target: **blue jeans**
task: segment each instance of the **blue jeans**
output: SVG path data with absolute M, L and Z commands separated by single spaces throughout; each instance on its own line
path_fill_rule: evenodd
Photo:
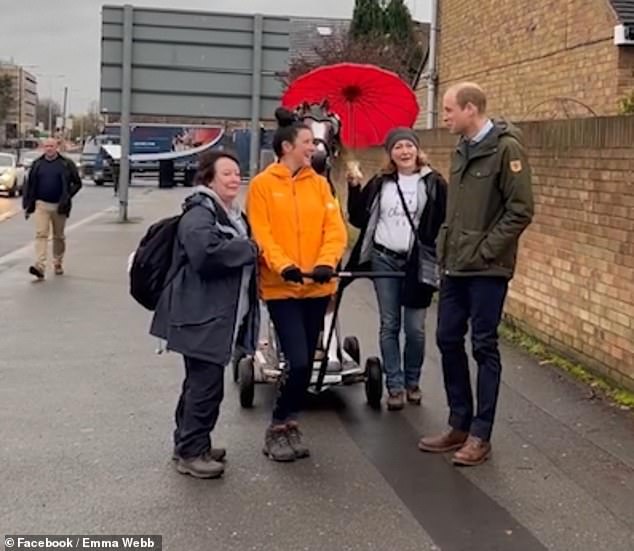
M 373 279 L 378 301 L 380 318 L 380 345 L 388 392 L 393 393 L 418 386 L 425 354 L 425 323 L 426 309 L 415 309 L 402 306 L 402 279 L 392 278 Z M 391 257 L 377 251 L 372 251 L 372 271 L 403 271 L 405 262 Z M 400 344 L 401 323 L 403 321 L 405 336 L 405 345 L 403 361 L 401 361 Z
M 437 342 L 442 355 L 442 363 L 446 393 L 450 410 L 449 424 L 452 428 L 466 432 L 488 441 L 491 437 L 498 398 L 502 366 L 498 346 L 498 326 L 501 320 L 508 284 L 506 279 L 498 277 L 445 277 L 441 285 L 438 316 Z M 472 353 L 478 367 L 476 395 L 477 405 L 474 415 L 473 393 L 470 377 L 468 359 L 465 349 L 465 336 L 470 322 L 471 329 Z

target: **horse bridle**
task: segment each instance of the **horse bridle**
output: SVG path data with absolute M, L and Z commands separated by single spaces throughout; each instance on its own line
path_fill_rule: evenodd
M 340 119 L 334 113 L 322 118 L 319 118 L 312 114 L 307 114 L 299 117 L 304 121 L 308 119 L 321 123 L 324 122 L 330 123 L 332 127 L 332 136 L 337 137 L 340 131 L 341 125 Z M 314 143 L 323 145 L 326 152 L 329 157 L 334 157 L 338 152 L 336 147 L 331 144 L 336 144 L 336 140 L 331 143 L 322 138 L 315 138 Z

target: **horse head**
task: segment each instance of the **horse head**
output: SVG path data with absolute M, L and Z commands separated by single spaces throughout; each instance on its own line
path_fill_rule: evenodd
M 324 99 L 320 104 L 315 103 L 311 104 L 305 101 L 295 110 L 297 118 L 310 127 L 314 135 L 316 150 L 312 160 L 312 165 L 316 172 L 327 177 L 328 177 L 332 163 L 339 154 L 341 149 L 340 133 L 341 127 L 341 123 L 340 119 L 334 112 L 330 111 L 328 100 Z

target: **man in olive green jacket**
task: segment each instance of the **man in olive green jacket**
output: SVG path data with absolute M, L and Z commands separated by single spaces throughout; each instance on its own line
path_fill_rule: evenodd
M 443 101 L 444 120 L 450 132 L 462 136 L 452 157 L 446 219 L 437 239 L 438 258 L 442 276 L 439 304 L 437 340 L 442 356 L 443 374 L 450 411 L 449 424 L 451 429 L 441 435 L 421 439 L 418 446 L 423 451 L 441 453 L 457 450 L 453 458 L 454 464 L 469 466 L 482 464 L 489 457 L 491 450 L 490 441 L 499 391 L 501 368 L 497 331 L 501 318 L 509 282 L 514 273 L 520 235 L 531 222 L 534 210 L 531 183 L 531 173 L 519 130 L 509 123 L 486 118 L 486 96 L 480 87 L 471 83 L 462 83 L 448 90 Z M 473 355 L 478 365 L 477 408 L 474 414 L 473 397 L 464 342 L 469 321 L 471 325 Z

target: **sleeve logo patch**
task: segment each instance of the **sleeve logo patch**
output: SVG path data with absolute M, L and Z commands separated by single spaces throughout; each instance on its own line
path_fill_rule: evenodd
M 510 170 L 514 173 L 518 173 L 522 171 L 522 164 L 521 160 L 512 160 L 510 163 Z

